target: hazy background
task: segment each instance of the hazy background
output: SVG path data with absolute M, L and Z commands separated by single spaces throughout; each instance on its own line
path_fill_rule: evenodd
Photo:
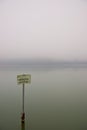
M 86 60 L 87 54 L 87 1 L 85 0 L 0 0 L 0 59 L 17 59 L 24 58 L 46 58 L 50 59 L 67 60 Z
M 31 74 L 31 85 L 26 85 L 25 92 L 25 100 L 26 126 L 26 130 L 63 130 L 87 130 L 87 0 L 0 0 L 0 130 L 21 130 L 20 118 L 22 110 L 22 91 L 21 84 L 19 87 L 17 84 L 17 74 Z

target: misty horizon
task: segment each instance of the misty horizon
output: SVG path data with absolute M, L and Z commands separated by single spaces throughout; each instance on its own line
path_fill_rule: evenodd
M 45 67 L 50 68 L 50 67 L 54 68 L 58 67 L 62 68 L 60 67 L 65 67 L 69 68 L 76 67 L 76 68 L 83 67 L 81 68 L 87 67 L 87 61 L 80 61 L 82 60 L 78 61 L 73 60 L 75 61 L 71 60 L 72 61 L 65 60 L 67 61 L 61 60 L 54 60 L 50 59 L 52 60 L 48 59 L 50 60 L 46 59 L 42 60 L 44 59 L 19 59 L 21 60 L 16 59 L 14 60 L 6 60 L 0 61 L 0 66 L 1 68 L 6 67 Z

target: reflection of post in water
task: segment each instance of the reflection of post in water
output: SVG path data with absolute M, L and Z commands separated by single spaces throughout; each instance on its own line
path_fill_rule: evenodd
M 21 120 L 21 130 L 25 130 L 25 120 L 23 123 Z

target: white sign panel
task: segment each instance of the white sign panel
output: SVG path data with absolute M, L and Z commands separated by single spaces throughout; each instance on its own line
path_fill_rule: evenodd
M 31 81 L 31 75 L 29 74 L 24 74 L 22 75 L 17 75 L 17 82 L 18 84 L 29 83 L 30 85 Z

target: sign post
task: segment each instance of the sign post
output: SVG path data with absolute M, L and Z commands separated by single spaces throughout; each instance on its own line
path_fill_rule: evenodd
M 31 82 L 31 75 L 29 74 L 23 74 L 21 75 L 17 75 L 17 81 L 18 85 L 22 84 L 22 111 L 21 122 L 24 123 L 25 122 L 25 118 L 24 105 L 24 92 L 25 84 L 30 84 Z

